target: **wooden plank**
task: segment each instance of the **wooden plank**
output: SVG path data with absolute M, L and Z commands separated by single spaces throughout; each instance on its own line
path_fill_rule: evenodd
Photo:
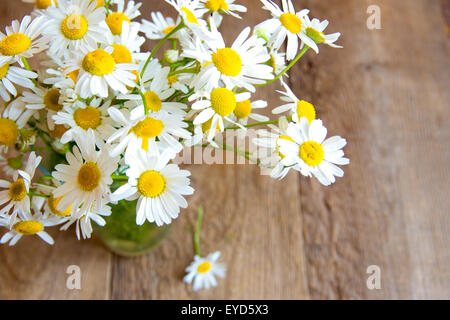
M 56 243 L 53 247 L 36 238 L 22 238 L 14 248 L 6 245 L 0 245 L 0 299 L 104 299 L 109 297 L 109 289 L 111 258 L 111 254 L 103 248 L 99 242 L 93 241 L 77 241 L 73 228 L 65 232 L 60 232 L 54 227 L 49 233 L 55 238 Z M 21 19 L 24 14 L 29 12 L 33 7 L 18 1 L 3 1 L 0 10 L 0 25 L 4 28 L 14 19 Z M 67 277 L 66 270 L 71 265 L 79 265 L 81 272 L 81 290 L 68 290 L 66 286 Z M 1 228 L 2 235 L 6 229 Z
M 414 298 L 448 298 L 450 294 L 450 245 L 448 231 L 450 226 L 449 207 L 449 118 L 449 46 L 444 19 L 439 1 L 376 1 L 381 8 L 382 30 L 367 30 L 366 25 L 366 9 L 373 1 L 342 0 L 318 1 L 307 0 L 300 3 L 311 10 L 313 16 L 332 21 L 328 32 L 342 31 L 343 35 L 339 42 L 345 46 L 342 50 L 322 48 L 319 57 L 312 53 L 292 73 L 291 80 L 298 94 L 317 105 L 319 113 L 332 135 L 342 135 L 350 140 L 346 151 L 352 162 L 346 169 L 346 177 L 330 188 L 324 188 L 317 183 L 302 180 L 299 194 L 303 218 L 305 250 L 309 291 L 312 298 L 337 298 L 350 299 L 373 298 L 395 299 Z M 366 287 L 366 267 L 377 264 L 381 269 L 382 290 L 369 291 Z
M 169 240 L 155 252 L 146 256 L 134 259 L 116 258 L 114 263 L 112 285 L 112 298 L 177 299 L 303 299 L 308 297 L 305 275 L 302 241 L 302 226 L 299 213 L 299 203 L 295 200 L 299 191 L 297 176 L 293 175 L 282 182 L 277 182 L 266 176 L 261 178 L 258 167 L 247 165 L 212 166 L 204 165 L 186 167 L 192 171 L 192 183 L 196 191 L 195 196 L 188 198 L 190 208 L 181 212 L 181 217 L 174 222 Z M 228 268 L 226 281 L 220 279 L 218 288 L 194 293 L 189 286 L 182 283 L 185 268 L 193 258 L 192 234 L 187 227 L 194 227 L 196 216 L 196 209 L 202 205 L 205 210 L 205 218 L 201 236 L 204 254 L 220 249 Z M 267 15 L 260 8 L 260 2 L 254 1 L 245 3 L 250 9 L 243 22 L 227 17 L 223 28 L 229 41 L 233 40 L 246 25 L 254 25 L 264 20 Z M 175 16 L 174 11 L 161 1 L 161 3 L 144 4 L 142 12 L 161 10 L 164 14 Z M 260 98 L 267 99 L 272 106 L 280 102 L 273 92 L 275 87 L 270 90 L 260 90 Z

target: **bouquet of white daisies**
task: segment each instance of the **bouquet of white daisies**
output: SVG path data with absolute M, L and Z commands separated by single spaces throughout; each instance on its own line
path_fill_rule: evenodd
M 121 0 L 23 0 L 35 4 L 35 10 L 20 21 L 15 20 L 0 35 L 0 97 L 3 101 L 0 120 L 0 161 L 4 179 L 0 180 L 0 225 L 8 229 L 0 241 L 13 245 L 24 235 L 37 235 L 50 244 L 54 241 L 44 228 L 59 225 L 63 231 L 75 223 L 77 238 L 90 238 L 92 231 L 92 221 L 101 226 L 105 224 L 104 218 L 119 201 L 136 202 L 136 225 L 142 225 L 147 221 L 160 226 L 171 223 L 188 204 L 185 197 L 193 194 L 188 171 L 180 169 L 173 161 L 185 148 L 226 148 L 217 138 L 225 131 L 234 130 L 245 136 L 248 128 L 258 128 L 254 144 L 269 150 L 262 155 L 243 152 L 244 156 L 254 159 L 261 167 L 272 168 L 271 177 L 282 179 L 291 169 L 310 177 L 314 176 L 324 185 L 331 184 L 344 173 L 337 165 L 349 164 L 342 150 L 347 140 L 337 136 L 326 139 L 327 132 L 311 103 L 298 99 L 286 83 L 287 72 L 310 48 L 318 54 L 320 45 L 326 44 L 334 48 L 340 34 L 324 34 L 328 22 L 309 18 L 309 9 L 296 11 L 290 0 L 282 0 L 282 7 L 269 0 L 261 0 L 263 9 L 268 11 L 269 18 L 253 28 L 247 27 L 230 43 L 225 42 L 219 30 L 224 15 L 240 18 L 248 9 L 232 0 L 166 0 L 178 13 L 177 19 L 165 17 L 159 12 L 150 14 L 151 20 L 134 21 L 140 14 L 141 3 Z M 257 111 L 268 107 L 266 101 L 252 99 L 256 89 L 280 80 L 284 90 L 279 92 L 283 105 L 272 108 L 273 120 Z M 141 46 L 150 39 L 156 44 L 151 52 L 141 52 Z M 202 270 L 211 265 L 202 260 Z

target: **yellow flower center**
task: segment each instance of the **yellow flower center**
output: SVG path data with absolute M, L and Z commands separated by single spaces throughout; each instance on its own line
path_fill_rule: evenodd
M 300 146 L 300 150 L 299 154 L 301 159 L 308 165 L 314 167 L 320 164 L 324 159 L 324 151 L 322 145 L 316 142 L 312 141 L 306 141 Z
M 44 226 L 43 225 L 43 224 L 37 221 L 21 221 L 16 223 L 15 223 L 13 227 L 16 232 L 23 235 L 34 235 L 42 231 Z
M 115 12 L 111 14 L 106 18 L 106 22 L 111 31 L 113 35 L 120 35 L 122 32 L 122 25 L 125 20 L 129 23 L 131 22 L 129 18 L 123 13 L 119 12 Z
M 269 66 L 271 66 L 274 72 L 276 72 L 277 68 L 276 60 L 273 54 L 270 55 Z
M 288 136 L 282 135 L 283 136 L 279 136 L 277 140 L 276 147 L 277 152 L 281 159 L 285 158 L 286 156 L 280 152 L 279 148 L 279 144 L 278 143 L 281 138 L 281 140 L 285 140 L 289 141 L 294 142 L 294 140 Z
M 148 91 L 144 93 L 144 94 L 148 109 L 154 112 L 161 110 L 162 104 L 162 103 L 159 97 L 155 92 L 152 91 Z
M 212 118 L 210 119 L 204 123 L 202 125 L 202 132 L 205 133 L 210 131 L 212 123 Z M 219 124 L 217 124 L 216 129 L 216 134 L 220 129 Z
M 225 11 L 229 9 L 227 2 L 224 0 L 209 0 L 205 3 L 205 7 L 209 9 L 212 12 L 216 12 L 221 10 Z
M 236 98 L 233 92 L 226 88 L 215 88 L 211 93 L 211 106 L 214 111 L 218 114 L 223 117 L 230 115 L 234 111 L 236 107 Z
M 318 44 L 325 42 L 324 33 L 322 32 L 320 32 L 310 27 L 309 27 L 307 28 L 306 29 L 306 35 Z
M 67 38 L 71 40 L 78 40 L 83 38 L 87 32 L 88 28 L 88 23 L 85 17 L 81 15 L 77 14 L 71 14 L 64 19 L 61 24 L 60 28 L 63 35 Z
M 90 106 L 85 107 L 87 108 L 80 108 L 75 111 L 73 115 L 73 118 L 76 124 L 84 130 L 93 129 L 95 130 L 98 126 L 100 126 L 102 121 L 101 117 L 101 113 L 97 108 Z
M 92 74 L 92 75 L 101 76 L 112 73 L 115 68 L 115 62 L 113 57 L 109 53 L 102 49 L 97 49 L 85 55 L 82 62 L 82 66 L 85 71 Z
M 187 21 L 190 23 L 196 24 L 198 25 L 199 23 L 197 19 L 193 13 L 187 7 L 183 7 L 182 6 L 181 11 L 185 13 Z
M 239 102 L 236 104 L 236 108 L 234 111 L 235 116 L 239 119 L 244 119 L 248 117 L 250 115 L 251 111 L 251 101 L 249 100 L 244 100 L 246 101 Z
M 4 78 L 7 74 L 10 66 L 9 63 L 5 63 L 4 65 L 0 67 L 0 80 Z
M 18 179 L 10 185 L 9 190 L 9 196 L 12 201 L 16 201 L 17 202 L 21 201 L 26 197 L 27 193 L 27 192 L 23 179 Z
M 178 75 L 173 75 L 168 77 L 168 81 L 169 85 L 171 85 L 175 84 L 178 80 Z
M 49 130 L 50 134 L 54 137 L 59 139 L 63 136 L 65 132 L 69 130 L 69 129 L 64 126 L 66 125 L 59 124 L 55 124 L 53 130 Z
M 103 0 L 92 0 L 89 2 L 91 3 L 95 1 L 97 2 L 96 8 L 103 7 L 105 5 Z
M 218 51 L 212 54 L 212 59 L 215 66 L 222 74 L 233 77 L 239 75 L 242 69 L 242 60 L 238 53 L 234 49 L 228 48 L 223 48 L 216 50 Z
M 163 193 L 166 187 L 166 181 L 164 177 L 158 171 L 148 170 L 141 174 L 138 180 L 137 185 L 137 189 L 140 194 L 145 197 L 151 198 L 155 198 Z
M 175 26 L 172 26 L 165 28 L 163 31 L 164 34 L 168 34 L 173 31 L 176 27 Z
M 96 163 L 92 162 L 87 162 L 81 166 L 78 172 L 77 181 L 78 185 L 81 190 L 86 192 L 90 192 L 96 189 L 99 185 L 101 177 L 101 172 L 99 168 Z
M 296 34 L 300 33 L 302 27 L 302 23 L 300 19 L 295 14 L 289 13 L 284 13 L 279 18 L 282 24 L 286 29 L 292 33 Z
M 13 120 L 5 118 L 0 118 L 0 145 L 4 145 L 9 147 L 13 145 L 15 142 L 18 136 L 18 128 L 16 124 Z
M 6 56 L 13 56 L 21 53 L 29 49 L 31 43 L 31 39 L 24 34 L 20 33 L 14 33 L 3 38 L 0 42 L 0 53 Z
M 114 49 L 112 53 L 112 56 L 116 64 L 117 63 L 132 63 L 132 55 L 128 48 L 123 45 L 119 44 L 113 44 L 112 46 Z
M 297 102 L 297 112 L 299 119 L 303 117 L 307 117 L 306 118 L 310 124 L 316 117 L 316 112 L 314 107 L 312 104 L 302 100 Z
M 52 5 L 52 1 L 50 0 L 36 0 L 36 3 L 35 4 L 37 9 L 41 9 L 41 10 L 45 9 L 50 6 Z
M 47 109 L 51 110 L 56 112 L 61 110 L 63 106 L 59 103 L 60 93 L 58 89 L 54 88 L 47 91 L 44 96 L 43 101 Z
M 57 198 L 55 198 L 52 196 L 51 195 L 48 199 L 48 205 L 52 213 L 58 216 L 63 217 L 69 216 L 71 212 L 71 209 L 72 205 L 70 206 L 63 212 L 57 209 L 57 206 L 60 201 L 62 198 L 62 196 Z
M 212 266 L 210 262 L 204 262 L 197 267 L 197 272 L 202 274 L 206 273 L 210 270 Z
M 148 117 L 136 124 L 132 129 L 133 132 L 137 137 L 142 138 L 142 149 L 148 152 L 148 143 L 149 139 L 152 139 L 160 135 L 164 128 L 164 125 L 162 121 L 149 117 Z

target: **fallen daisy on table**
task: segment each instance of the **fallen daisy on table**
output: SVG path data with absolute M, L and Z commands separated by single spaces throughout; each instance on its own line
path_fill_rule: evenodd
M 216 277 L 224 278 L 225 274 L 226 268 L 224 264 L 218 262 L 221 253 L 217 251 L 204 258 L 197 255 L 194 257 L 194 261 L 186 268 L 187 275 L 184 277 L 183 281 L 187 283 L 192 283 L 194 292 L 202 289 L 209 289 L 217 286 L 217 282 Z

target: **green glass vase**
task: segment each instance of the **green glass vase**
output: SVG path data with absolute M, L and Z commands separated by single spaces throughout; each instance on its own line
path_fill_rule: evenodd
M 93 223 L 94 232 L 107 248 L 119 255 L 129 257 L 133 257 L 143 255 L 157 248 L 167 237 L 170 231 L 170 225 L 166 225 L 159 227 L 153 223 L 146 222 L 141 226 L 136 225 L 136 210 L 137 200 L 135 201 L 121 201 L 116 205 L 111 205 L 112 211 L 112 215 L 105 217 L 106 225 L 102 227 Z

